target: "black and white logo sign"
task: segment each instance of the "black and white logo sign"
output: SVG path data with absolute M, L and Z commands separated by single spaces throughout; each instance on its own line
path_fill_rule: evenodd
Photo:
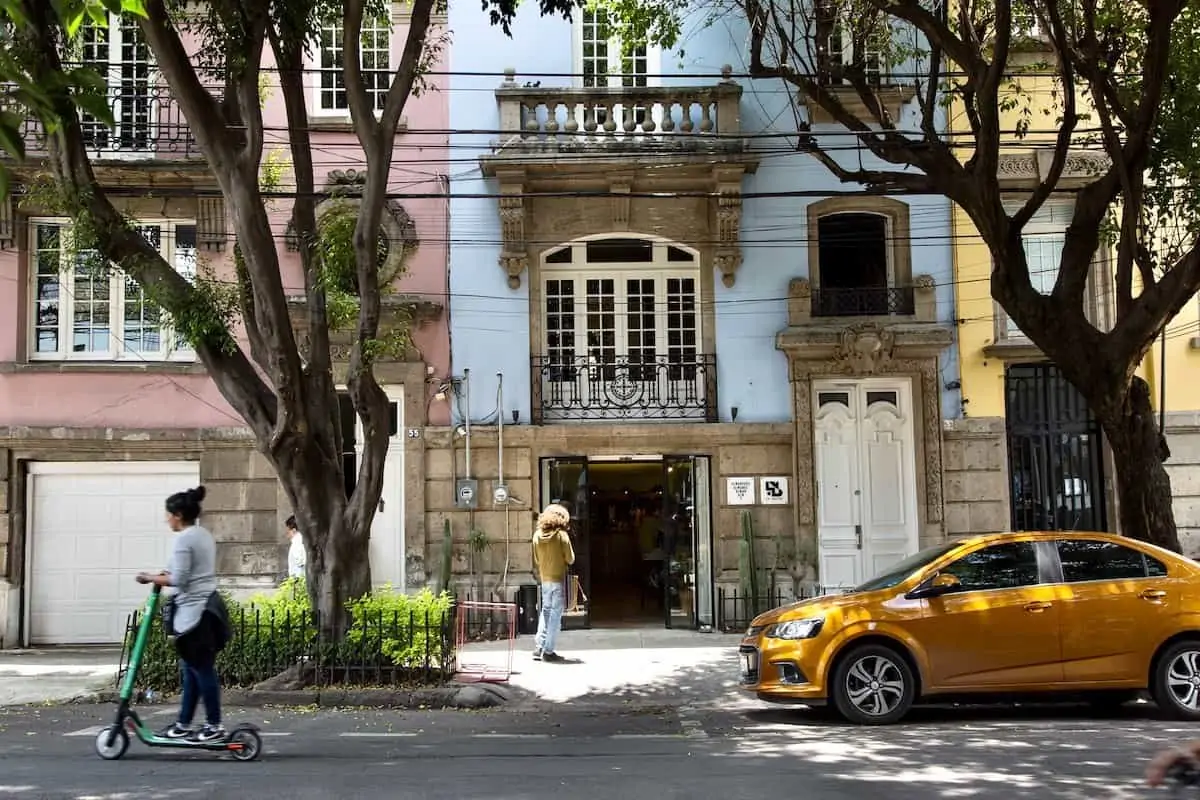
M 788 478 L 780 476 L 781 477 L 762 477 L 761 482 L 761 503 L 765 505 L 786 505 L 788 501 Z

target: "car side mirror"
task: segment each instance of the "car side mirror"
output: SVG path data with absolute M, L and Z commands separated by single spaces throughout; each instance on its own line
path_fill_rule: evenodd
M 938 573 L 907 594 L 908 599 L 922 599 L 939 597 L 957 590 L 961 588 L 961 582 L 955 575 L 947 573 Z

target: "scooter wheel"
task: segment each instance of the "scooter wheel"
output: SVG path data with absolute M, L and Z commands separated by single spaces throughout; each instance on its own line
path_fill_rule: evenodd
M 116 760 L 121 758 L 129 748 L 130 738 L 126 730 L 119 726 L 108 726 L 98 733 L 94 744 L 97 755 L 105 760 Z M 109 745 L 109 738 L 114 732 L 115 728 L 115 738 Z
M 262 741 L 258 733 L 249 728 L 239 728 L 231 732 L 227 744 L 230 755 L 236 760 L 246 762 L 257 760 L 262 751 Z

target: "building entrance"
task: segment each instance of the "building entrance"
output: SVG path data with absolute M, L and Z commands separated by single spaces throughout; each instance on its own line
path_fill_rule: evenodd
M 654 456 L 599 460 L 580 457 L 542 459 L 542 503 L 560 502 L 571 511 L 576 564 L 567 578 L 565 628 L 651 625 L 685 628 L 707 628 L 713 625 L 713 585 L 709 463 L 707 457 Z

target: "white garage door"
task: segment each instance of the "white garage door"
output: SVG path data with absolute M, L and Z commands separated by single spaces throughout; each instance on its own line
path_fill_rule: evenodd
M 164 462 L 30 463 L 29 468 L 30 498 L 26 628 L 30 644 L 110 644 L 122 641 L 127 615 L 145 601 L 147 589 L 133 581 L 138 572 L 165 569 L 173 537 L 165 522 L 164 500 L 170 495 L 199 484 L 199 462 Z

